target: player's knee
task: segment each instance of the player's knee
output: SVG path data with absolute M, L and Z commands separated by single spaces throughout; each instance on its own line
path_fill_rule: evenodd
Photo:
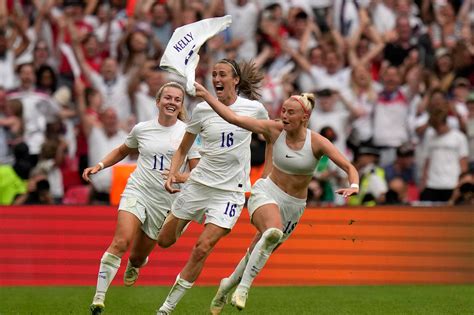
M 166 235 L 163 235 L 159 234 L 157 242 L 159 247 L 160 246 L 162 248 L 167 248 L 171 246 L 176 242 L 176 238 L 170 237 Z
M 127 250 L 130 244 L 130 241 L 125 238 L 121 237 L 115 237 L 112 242 L 111 248 L 112 247 L 116 253 L 124 254 Z
M 212 249 L 212 245 L 207 241 L 198 241 L 198 242 L 193 249 L 193 251 L 192 255 L 194 259 L 194 260 L 199 261 L 204 260 L 208 255 Z
M 266 241 L 265 242 L 266 247 L 274 247 L 279 243 L 283 236 L 283 232 L 280 229 L 276 228 L 269 228 L 262 234 L 262 238 Z

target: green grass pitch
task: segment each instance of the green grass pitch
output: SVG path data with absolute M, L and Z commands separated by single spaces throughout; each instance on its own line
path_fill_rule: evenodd
M 333 315 L 356 314 L 378 314 L 385 315 L 394 314 L 407 315 L 433 314 L 474 315 L 474 285 L 450 285 L 412 286 L 326 286 L 304 287 L 255 287 L 251 289 L 246 309 L 239 311 L 227 304 L 222 314 L 238 314 L 243 315 L 260 314 L 324 314 Z M 91 287 L 0 287 L 0 315 L 19 314 L 88 314 L 88 310 L 95 288 Z M 107 294 L 105 314 L 156 314 L 156 310 L 166 297 L 169 287 L 140 286 L 129 288 L 118 286 L 112 286 Z M 209 304 L 217 287 L 194 287 L 184 297 L 173 314 L 208 314 Z

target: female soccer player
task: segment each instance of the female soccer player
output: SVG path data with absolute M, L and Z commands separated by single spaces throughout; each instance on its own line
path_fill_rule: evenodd
M 308 187 L 319 159 L 322 155 L 326 155 L 347 173 L 351 186 L 335 191 L 346 197 L 358 192 L 359 177 L 356 169 L 334 146 L 330 141 L 307 128 L 308 121 L 314 106 L 314 95 L 307 93 L 292 96 L 284 102 L 281 112 L 281 120 L 259 120 L 236 113 L 216 99 L 202 85 L 196 84 L 196 95 L 203 98 L 216 112 L 227 121 L 240 127 L 265 136 L 272 145 L 273 168 L 267 178 L 260 179 L 253 185 L 248 205 L 251 221 L 258 231 L 253 243 L 253 250 L 249 251 L 240 262 L 231 276 L 222 280 L 218 291 L 211 304 L 210 311 L 214 314 L 219 314 L 226 303 L 226 297 L 232 288 L 238 285 L 232 297 L 232 304 L 241 310 L 245 307 L 248 292 L 253 280 L 261 270 L 276 247 L 289 237 L 299 220 L 305 208 Z
M 182 164 L 185 156 L 199 133 L 201 141 L 201 160 L 193 171 L 173 204 L 170 216 L 166 220 L 158 238 L 158 244 L 163 247 L 169 247 L 174 243 L 185 225 L 192 220 L 200 222 L 204 221 L 205 227 L 193 249 L 190 257 L 158 312 L 160 314 L 170 314 L 185 293 L 198 277 L 209 254 L 220 239 L 231 231 L 239 216 L 245 201 L 245 192 L 250 189 L 250 152 L 251 132 L 229 123 L 217 115 L 207 103 L 203 102 L 196 105 L 181 144 L 171 162 L 170 175 L 165 184 L 166 189 L 173 194 L 179 190 L 173 187 L 176 173 Z M 257 84 L 264 78 L 256 69 L 254 64 L 245 63 L 241 66 L 232 60 L 223 59 L 213 66 L 212 81 L 217 97 L 222 104 L 241 115 L 250 116 L 256 119 L 267 119 L 268 115 L 263 105 L 254 99 L 258 98 Z M 243 94 L 246 98 L 240 97 L 239 94 Z
M 162 173 L 170 164 L 171 158 L 178 147 L 185 132 L 185 122 L 186 113 L 183 103 L 185 93 L 184 89 L 179 83 L 169 82 L 161 87 L 156 96 L 156 103 L 159 110 L 158 118 L 137 124 L 132 130 L 123 144 L 111 152 L 100 162 L 95 166 L 85 169 L 82 176 L 85 180 L 90 181 L 90 176 L 97 173 L 103 169 L 116 164 L 131 153 L 139 153 L 137 167 L 128 180 L 119 205 L 117 224 L 112 242 L 102 257 L 99 270 L 96 292 L 90 309 L 92 314 L 100 314 L 103 310 L 106 291 L 116 274 L 121 262 L 121 258 L 133 241 L 130 256 L 124 276 L 124 285 L 129 286 L 134 284 L 138 277 L 139 268 L 146 264 L 148 256 L 155 246 L 159 231 L 175 198 L 164 189 L 164 179 Z M 190 170 L 198 163 L 199 155 L 194 147 L 187 156 Z M 178 174 L 183 178 L 179 180 L 184 181 L 186 174 Z

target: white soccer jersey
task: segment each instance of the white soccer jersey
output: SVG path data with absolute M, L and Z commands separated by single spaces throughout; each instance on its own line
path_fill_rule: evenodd
M 170 209 L 172 201 L 174 200 L 174 195 L 170 194 L 165 190 L 164 185 L 165 181 L 162 175 L 163 171 L 170 167 L 171 160 L 175 152 L 178 148 L 184 135 L 186 124 L 179 119 L 174 126 L 166 127 L 159 124 L 157 118 L 140 123 L 135 126 L 129 134 L 125 142 L 126 146 L 130 148 L 138 148 L 139 154 L 136 168 L 129 178 L 125 189 L 122 195 L 131 195 L 140 197 L 145 204 L 151 204 L 159 207 L 163 209 Z M 188 154 L 188 159 L 198 158 L 200 157 L 196 146 L 194 144 Z
M 201 102 L 195 108 L 192 115 L 192 119 L 188 124 L 186 130 L 191 133 L 196 134 L 200 134 L 201 140 L 201 150 L 200 148 L 201 159 L 199 163 L 191 173 L 190 179 L 191 179 L 204 185 L 230 191 L 243 192 L 249 191 L 250 187 L 250 181 L 249 177 L 250 169 L 250 152 L 251 132 L 227 122 L 218 115 L 214 111 L 206 102 Z M 229 107 L 238 115 L 253 117 L 257 119 L 268 119 L 268 113 L 264 107 L 260 102 L 238 97 L 235 103 Z

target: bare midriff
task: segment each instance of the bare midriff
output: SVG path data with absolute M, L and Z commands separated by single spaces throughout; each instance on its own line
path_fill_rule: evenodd
M 296 198 L 303 199 L 307 199 L 307 191 L 309 183 L 312 179 L 312 175 L 298 175 L 288 174 L 284 172 L 273 166 L 272 170 L 269 177 L 281 190 L 290 195 Z

